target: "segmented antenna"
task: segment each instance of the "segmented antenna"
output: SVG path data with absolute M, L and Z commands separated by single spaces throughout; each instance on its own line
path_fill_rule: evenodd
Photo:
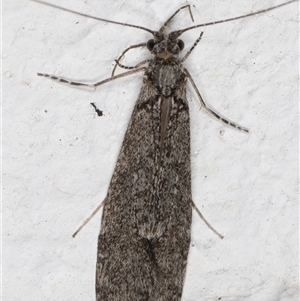
M 184 32 L 201 27 L 214 25 L 222 23 L 224 23 L 248 17 L 253 16 L 267 12 L 278 8 L 289 4 L 293 2 L 299 1 L 297 0 L 291 0 L 291 1 L 275 6 L 265 9 L 255 12 L 240 16 L 222 20 L 205 23 L 199 24 L 180 30 L 174 32 L 177 33 L 180 35 Z
M 119 25 L 131 27 L 143 30 L 149 32 L 153 35 L 156 32 L 154 31 L 149 29 L 141 26 L 125 23 L 109 20 L 93 16 L 82 13 L 72 10 L 59 6 L 53 4 L 47 3 L 43 1 L 37 0 L 31 0 L 31 1 L 48 6 L 55 8 L 72 13 L 78 15 L 96 20 L 114 24 Z
M 187 31 L 201 27 L 214 25 L 228 22 L 260 14 L 270 11 L 289 4 L 299 0 L 292 0 L 285 3 L 274 6 L 270 8 L 265 9 L 255 12 L 240 16 L 222 20 L 205 23 L 200 24 L 185 28 L 185 29 L 174 31 L 179 37 L 183 33 Z M 78 15 L 104 22 L 140 29 L 148 32 L 153 35 L 157 32 L 142 26 L 126 23 L 119 22 L 105 19 L 89 15 L 72 10 L 42 1 L 38 0 L 31 0 L 31 1 L 45 5 L 65 11 Z M 160 30 L 160 31 L 164 29 L 169 22 L 173 17 L 175 15 L 182 9 L 188 7 L 192 19 L 193 21 L 193 17 L 189 5 L 186 5 L 174 13 L 165 23 Z

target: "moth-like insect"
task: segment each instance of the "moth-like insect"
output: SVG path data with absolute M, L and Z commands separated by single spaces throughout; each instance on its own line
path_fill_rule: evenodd
M 179 8 L 163 25 L 157 32 L 144 27 L 93 17 L 39 1 L 35 1 L 73 13 L 102 21 L 135 28 L 149 32 L 154 36 L 147 42 L 131 46 L 125 50 L 117 60 L 115 66 L 131 70 L 115 76 L 113 69 L 112 77 L 94 84 L 78 83 L 42 73 L 37 74 L 68 84 L 79 86 L 96 87 L 110 81 L 139 72 L 144 72 L 143 84 L 132 114 L 112 177 L 107 195 L 102 204 L 103 212 L 98 244 L 96 275 L 96 301 L 179 301 L 182 294 L 190 242 L 192 215 L 193 207 L 210 227 L 192 201 L 191 184 L 190 135 L 189 105 L 186 96 L 186 81 L 190 81 L 203 107 L 221 121 L 241 131 L 248 132 L 247 129 L 225 119 L 208 107 L 202 98 L 189 72 L 182 64 L 188 57 L 201 39 L 203 32 L 183 57 L 179 59 L 179 54 L 184 48 L 184 42 L 179 39 L 182 33 L 197 28 L 240 19 L 263 13 L 297 1 L 293 0 L 280 5 L 238 17 L 197 25 L 167 33 L 166 28 L 177 13 L 186 7 L 191 12 L 189 4 Z M 152 58 L 132 67 L 125 66 L 120 63 L 121 58 L 131 49 L 145 46 L 151 52 Z

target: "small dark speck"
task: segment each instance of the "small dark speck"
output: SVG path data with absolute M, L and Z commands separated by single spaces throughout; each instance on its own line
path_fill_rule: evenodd
M 99 110 L 95 104 L 93 103 L 89 103 L 94 107 L 95 111 L 99 117 L 103 116 L 103 111 Z
M 46 113 L 49 111 L 45 110 L 45 114 Z

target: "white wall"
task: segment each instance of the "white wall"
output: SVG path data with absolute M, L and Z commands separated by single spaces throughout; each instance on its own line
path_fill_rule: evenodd
M 100 87 L 95 91 L 67 86 L 36 76 L 36 72 L 44 72 L 74 80 L 94 82 L 110 76 L 113 60 L 129 45 L 147 41 L 151 36 L 144 31 L 102 23 L 32 2 L 12 0 L 3 2 L 2 90 L 3 104 L 3 213 L 3 301 L 31 300 L 94 300 L 94 278 L 98 236 L 101 213 L 97 215 L 74 240 L 71 235 L 96 206 L 104 199 L 130 114 L 142 84 L 142 74 L 122 79 Z M 249 136 L 220 123 L 201 109 L 190 84 L 188 96 L 191 106 L 192 161 L 194 201 L 211 224 L 226 237 L 223 241 L 214 235 L 194 213 L 192 228 L 192 241 L 183 300 L 282 301 L 298 300 L 298 35 L 297 20 L 298 4 L 294 3 L 259 16 L 187 32 L 182 37 L 188 50 L 203 29 L 203 39 L 185 63 L 206 102 L 216 110 L 228 118 L 250 128 Z M 51 2 L 92 15 L 157 29 L 185 1 L 109 1 L 51 0 Z M 277 4 L 281 1 L 211 1 L 192 1 L 195 24 L 237 16 Z M 192 24 L 187 12 L 181 12 L 172 25 L 173 29 L 186 27 Z M 147 50 L 132 51 L 125 63 L 132 65 L 148 57 Z M 89 102 L 95 102 L 104 113 L 102 117 L 97 116 Z

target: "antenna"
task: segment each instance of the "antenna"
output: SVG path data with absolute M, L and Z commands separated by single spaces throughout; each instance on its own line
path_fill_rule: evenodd
M 143 30 L 149 32 L 153 35 L 154 35 L 155 31 L 149 29 L 141 26 L 125 23 L 109 20 L 93 16 L 82 13 L 72 10 L 62 7 L 42 1 L 38 0 L 31 0 L 31 1 L 44 5 L 62 10 L 68 12 L 85 17 L 101 21 L 118 25 L 126 26 L 135 28 Z

